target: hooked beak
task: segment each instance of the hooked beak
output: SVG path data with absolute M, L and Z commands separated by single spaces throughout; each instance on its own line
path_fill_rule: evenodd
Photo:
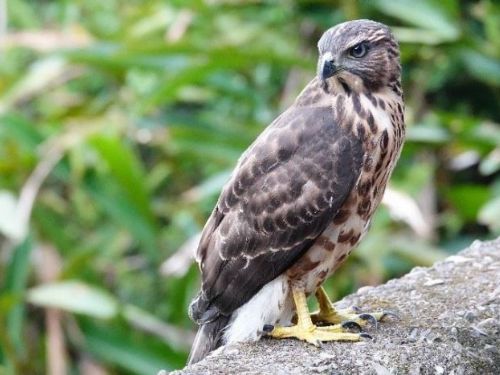
M 319 78 L 323 81 L 331 77 L 339 70 L 337 66 L 335 65 L 334 60 L 332 54 L 328 52 L 329 53 L 326 53 L 321 57 L 320 62 L 318 68 L 318 72 Z

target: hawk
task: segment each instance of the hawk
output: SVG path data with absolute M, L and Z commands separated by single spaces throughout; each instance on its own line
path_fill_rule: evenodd
M 264 334 L 277 338 L 294 337 L 316 345 L 323 341 L 357 341 L 365 334 L 346 330 L 349 325 L 363 326 L 369 319 L 380 320 L 384 313 L 360 314 L 353 310 L 336 310 L 321 287 L 322 283 L 340 266 L 368 229 L 373 214 L 381 200 L 388 180 L 399 157 L 404 138 L 403 98 L 398 44 L 387 25 L 369 20 L 355 20 L 332 27 L 323 34 L 318 44 L 319 56 L 316 75 L 299 95 L 293 105 L 274 120 L 242 155 L 204 228 L 196 255 L 202 275 L 201 290 L 190 306 L 189 315 L 200 326 L 190 354 L 189 363 L 197 362 L 218 346 L 239 341 L 257 340 Z M 320 311 L 310 315 L 306 302 L 307 296 L 313 294 L 318 298 Z

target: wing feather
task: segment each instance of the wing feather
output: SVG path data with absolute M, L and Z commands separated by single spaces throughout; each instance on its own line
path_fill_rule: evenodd
M 219 314 L 227 315 L 246 302 L 263 286 L 286 270 L 308 249 L 336 215 L 358 179 L 363 158 L 363 148 L 359 139 L 338 124 L 345 119 L 336 119 L 332 107 L 291 107 L 268 127 L 242 156 L 229 181 L 225 186 L 213 211 L 204 229 L 197 253 L 202 272 L 202 288 L 198 301 L 191 308 L 192 316 L 201 316 L 210 310 L 210 317 Z

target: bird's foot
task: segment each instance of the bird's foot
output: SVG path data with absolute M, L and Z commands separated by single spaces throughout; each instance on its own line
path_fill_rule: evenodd
M 360 331 L 369 324 L 377 328 L 379 320 L 380 322 L 387 316 L 399 317 L 397 315 L 391 312 L 387 311 L 368 313 L 364 313 L 357 307 L 352 307 L 348 309 L 336 310 L 323 288 L 321 286 L 316 292 L 316 296 L 320 309 L 311 315 L 312 322 L 318 325 L 332 324 L 333 325 L 340 325 L 346 328 L 356 328 Z
M 369 321 L 376 324 L 378 320 L 383 319 L 388 313 L 363 314 L 352 310 L 335 310 L 335 309 L 321 287 L 316 294 L 320 307 L 320 311 L 312 316 L 317 318 L 319 322 L 330 324 L 325 326 L 314 324 L 309 313 L 307 305 L 306 296 L 303 290 L 292 286 L 292 293 L 297 313 L 296 324 L 288 327 L 265 325 L 262 330 L 270 337 L 282 339 L 283 338 L 296 338 L 318 346 L 324 341 L 358 341 L 363 338 L 372 338 L 361 330 Z M 350 332 L 351 329 L 355 329 L 359 332 Z
M 358 341 L 365 337 L 371 339 L 371 336 L 365 333 L 356 333 L 346 332 L 346 327 L 339 324 L 328 326 L 319 326 L 313 325 L 303 326 L 299 324 L 287 327 L 275 326 L 267 335 L 271 337 L 280 339 L 285 338 L 296 338 L 300 340 L 305 341 L 316 346 L 320 346 L 321 342 L 330 341 Z
M 361 330 L 368 325 L 374 326 L 375 330 L 378 326 L 378 322 L 389 316 L 397 317 L 397 315 L 388 311 L 362 313 L 356 308 L 337 310 L 332 305 L 332 309 L 328 311 L 319 311 L 311 314 L 311 319 L 313 323 L 321 326 L 326 324 L 331 325 L 340 325 L 346 328 L 350 328 L 355 327 Z

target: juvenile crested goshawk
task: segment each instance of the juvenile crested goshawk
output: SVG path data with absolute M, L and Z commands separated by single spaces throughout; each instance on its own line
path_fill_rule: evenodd
M 370 221 L 383 196 L 386 185 L 400 154 L 405 132 L 403 113 L 404 109 L 398 43 L 387 26 L 370 20 L 357 20 L 340 24 L 326 31 L 318 43 L 319 55 L 317 74 L 296 99 L 295 103 L 270 124 L 241 157 L 204 228 L 197 252 L 202 278 L 201 290 L 190 306 L 190 317 L 200 325 L 190 356 L 190 363 L 196 362 L 221 345 L 238 341 L 256 340 L 266 331 L 269 336 L 278 338 L 295 337 L 314 344 L 333 340 L 356 341 L 364 334 L 346 331 L 344 321 L 360 325 L 366 324 L 367 316 L 379 320 L 384 313 L 358 314 L 351 310 L 336 311 L 320 286 L 344 261 L 368 229 Z M 315 294 L 320 306 L 320 311 L 310 316 L 306 302 L 307 295 Z

